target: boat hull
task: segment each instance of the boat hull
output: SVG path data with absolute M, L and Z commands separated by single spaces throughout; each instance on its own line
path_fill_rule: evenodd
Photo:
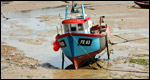
M 149 8 L 149 1 L 135 1 L 134 3 L 141 7 L 142 8 Z
M 95 55 L 99 53 L 105 49 L 104 47 L 103 49 L 101 49 L 97 51 L 90 53 L 86 55 L 79 56 L 75 57 L 71 57 L 67 56 L 73 63 L 74 65 L 75 70 L 76 69 L 83 65 L 84 65 L 84 63 L 92 59 L 92 60 L 95 59 Z
M 56 38 L 59 43 L 63 53 L 73 62 L 75 69 L 76 69 L 82 65 L 82 64 L 90 59 L 94 59 L 95 56 L 106 48 L 106 36 L 107 38 L 106 32 L 107 34 L 109 30 L 106 30 L 105 34 L 92 34 L 76 33 L 69 33 L 57 36 Z

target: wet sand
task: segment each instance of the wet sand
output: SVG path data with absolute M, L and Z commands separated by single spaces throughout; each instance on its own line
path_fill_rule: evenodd
M 95 24 L 99 24 L 99 16 L 104 15 L 106 18 L 103 20 L 111 27 L 111 32 L 110 41 L 115 44 L 111 46 L 113 50 L 110 56 L 110 60 L 108 62 L 106 53 L 102 56 L 98 62 L 102 67 L 107 68 L 112 70 L 100 69 L 94 63 L 90 66 L 86 66 L 81 68 L 77 70 L 61 70 L 61 51 L 55 53 L 52 48 L 52 44 L 55 39 L 57 33 L 56 26 L 59 26 L 60 21 L 64 19 L 65 5 L 71 5 L 71 2 L 57 1 L 49 1 L 51 2 L 43 1 L 36 1 L 38 2 L 32 1 L 31 2 L 25 1 L 15 1 L 7 3 L 1 2 L 1 6 L 2 12 L 6 17 L 11 18 L 7 20 L 1 16 L 1 37 L 1 79 L 33 79 L 37 78 L 44 79 L 149 79 L 149 63 L 149 9 L 142 9 L 137 6 L 137 4 L 134 8 L 130 6 L 136 5 L 130 1 L 80 1 L 75 2 L 81 4 L 90 5 L 106 3 L 123 3 L 119 5 L 105 5 L 101 6 L 85 7 L 85 12 L 91 19 Z M 65 63 L 65 67 L 72 63 L 65 58 L 66 62 Z M 38 65 L 43 65 L 47 63 L 50 64 L 43 66 Z M 117 69 L 119 71 L 113 71 Z M 59 27 L 60 34 L 61 32 Z M 125 3 L 130 2 L 127 4 Z M 140 71 L 142 72 L 135 72 Z

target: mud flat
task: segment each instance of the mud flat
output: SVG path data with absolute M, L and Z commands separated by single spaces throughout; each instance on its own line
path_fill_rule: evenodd
M 49 71 L 48 72 L 46 69 L 47 73 L 45 73 L 45 68 L 39 67 L 38 68 L 38 64 L 41 62 L 37 60 L 30 57 L 26 57 L 24 53 L 24 51 L 20 50 L 19 50 L 15 47 L 7 45 L 5 42 L 5 45 L 3 41 L 1 44 L 2 44 L 1 47 L 1 68 L 2 72 L 1 73 L 2 77 L 0 78 L 5 79 L 14 79 L 18 78 L 23 79 L 40 78 L 42 79 L 45 78 L 53 78 L 52 74 L 53 72 L 53 70 Z M 11 76 L 8 76 L 9 75 Z
M 94 63 L 88 66 L 83 67 L 76 70 L 61 70 L 61 50 L 54 52 L 52 44 L 57 34 L 56 26 L 58 27 L 60 35 L 61 33 L 60 21 L 64 20 L 65 10 L 65 5 L 71 5 L 70 1 L 66 2 L 60 1 L 53 1 L 49 2 L 45 1 L 40 2 L 30 1 L 32 2 L 24 1 L 14 1 L 12 2 L 1 2 L 2 12 L 4 16 L 9 18 L 7 21 L 1 13 L 1 79 L 32 79 L 36 78 L 45 79 L 149 79 L 149 9 L 142 9 L 137 6 L 133 7 L 131 6 L 136 5 L 131 1 L 97 1 L 93 2 L 89 1 L 77 1 L 78 4 L 85 4 L 85 12 L 91 19 L 95 24 L 99 24 L 99 17 L 104 15 L 106 18 L 103 20 L 111 27 L 111 37 L 110 39 L 113 44 L 111 53 L 110 60 L 107 60 L 106 50 L 103 51 L 104 55 L 98 54 L 96 57 L 100 59 L 97 61 L 103 68 L 101 69 Z M 65 67 L 73 63 L 65 57 Z

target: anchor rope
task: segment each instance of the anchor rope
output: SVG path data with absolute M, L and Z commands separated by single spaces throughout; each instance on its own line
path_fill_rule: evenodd
M 91 57 L 83 47 L 79 44 L 79 45 L 81 48 L 90 58 L 91 59 L 95 62 L 96 62 L 97 66 L 100 66 L 98 67 L 103 68 Z M 76 39 L 75 40 L 71 33 L 69 33 L 73 38 L 78 45 L 78 43 Z M 89 61 L 88 60 L 88 62 L 89 62 Z
M 89 55 L 89 57 L 93 59 L 82 46 L 79 44 L 79 45 L 84 52 L 88 55 Z M 73 37 L 71 33 L 69 33 L 73 38 L 77 44 L 78 44 L 77 40 Z
M 142 71 L 136 71 L 124 70 L 119 70 L 106 68 L 103 67 L 98 64 L 97 61 L 94 60 L 87 52 L 82 46 L 80 46 L 82 50 L 83 48 L 83 50 L 92 60 L 96 62 L 97 66 L 106 70 L 115 71 L 130 72 L 143 73 L 148 73 L 150 72 Z M 78 44 L 77 40 L 73 37 L 71 33 L 69 33 L 73 38 L 77 44 Z M 100 58 L 105 52 L 99 57 Z M 79 43 L 79 45 L 80 45 L 80 44 Z

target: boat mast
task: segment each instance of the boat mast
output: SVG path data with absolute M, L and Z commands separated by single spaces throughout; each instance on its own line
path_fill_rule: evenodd
M 66 6 L 66 10 L 65 19 L 66 20 L 68 16 L 68 6 Z
M 85 19 L 85 14 L 84 9 L 84 5 L 83 4 L 81 5 L 82 11 L 83 19 Z

